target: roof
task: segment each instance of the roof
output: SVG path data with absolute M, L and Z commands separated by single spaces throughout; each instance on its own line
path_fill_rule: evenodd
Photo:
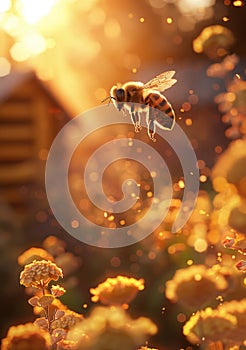
M 41 86 L 39 87 L 44 90 L 57 104 L 59 107 L 67 113 L 67 115 L 71 117 L 71 113 L 68 110 L 55 94 L 50 87 L 37 77 L 34 71 L 30 70 L 26 71 L 13 71 L 9 74 L 3 77 L 0 77 L 0 102 L 1 102 L 8 98 L 11 93 L 20 86 L 24 83 L 30 80 L 36 80 L 37 84 Z
M 35 77 L 35 76 L 34 72 L 30 71 L 24 72 L 13 71 L 13 72 L 3 77 L 0 77 L 0 101 L 2 101 L 6 99 L 12 92 L 15 89 L 24 82 L 30 79 Z

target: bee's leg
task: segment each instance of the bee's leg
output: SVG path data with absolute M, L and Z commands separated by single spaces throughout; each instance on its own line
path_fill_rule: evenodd
M 156 129 L 156 125 L 154 121 L 155 119 L 154 120 L 154 115 L 152 109 L 149 109 L 146 119 L 146 120 L 148 127 L 148 135 L 153 142 L 156 142 L 156 140 L 154 136 L 155 134 Z
M 125 118 L 127 115 L 127 110 L 124 106 L 122 109 L 123 115 Z
M 138 112 L 134 112 L 134 106 L 132 106 L 131 109 L 131 118 L 132 122 L 135 127 L 135 132 L 139 132 L 141 129 L 140 120 L 140 116 Z
M 141 128 L 140 120 L 140 116 L 139 112 L 135 112 L 135 121 L 136 119 L 135 126 L 135 131 L 138 132 L 140 131 L 142 127 Z
M 156 142 L 156 140 L 154 136 L 155 134 L 156 127 L 154 121 L 152 121 L 150 120 L 148 124 L 148 135 L 153 142 Z

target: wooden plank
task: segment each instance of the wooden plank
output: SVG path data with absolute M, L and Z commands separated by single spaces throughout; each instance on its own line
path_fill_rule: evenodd
M 28 141 L 33 140 L 35 136 L 33 133 L 33 129 L 32 125 L 18 125 L 12 124 L 14 125 L 6 124 L 0 124 L 0 142 L 5 141 L 11 142 L 20 141 Z
M 3 165 L 0 166 L 0 185 L 11 184 L 22 184 L 27 182 L 31 182 L 35 181 L 36 177 L 37 170 L 36 166 L 36 162 L 32 161 L 27 161 L 19 164 L 15 164 Z
M 8 122 L 23 120 L 32 120 L 32 116 L 30 112 L 29 104 L 23 101 L 24 102 L 11 102 L 11 100 L 0 105 L 0 122 L 3 121 L 10 121 Z
M 26 203 L 27 199 L 26 195 L 23 195 L 20 191 L 20 185 L 16 186 L 14 185 L 12 186 L 7 186 L 2 189 L 1 190 L 0 192 L 1 196 L 4 200 L 10 204 L 18 204 L 18 205 Z
M 30 145 L 24 144 L 10 144 L 8 145 L 4 145 L 6 146 L 1 145 L 0 152 L 0 161 L 17 161 L 24 160 L 28 158 L 32 158 L 35 154 L 34 153 L 34 149 Z

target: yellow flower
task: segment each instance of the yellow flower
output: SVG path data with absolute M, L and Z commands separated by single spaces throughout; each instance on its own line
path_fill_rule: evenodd
M 104 282 L 100 284 L 95 288 L 91 288 L 90 291 L 93 296 L 91 299 L 93 302 L 97 302 L 99 300 L 106 305 L 121 305 L 128 304 L 136 295 L 139 291 L 144 289 L 144 280 L 142 279 L 129 278 L 124 276 L 118 276 L 114 278 L 107 278 Z
M 52 285 L 51 288 L 51 294 L 56 297 L 59 297 L 63 295 L 66 291 L 64 288 L 59 285 Z
M 58 265 L 61 267 L 64 274 L 66 276 L 77 270 L 81 264 L 81 259 L 70 252 L 65 252 L 56 257 L 55 261 L 57 265 Z
M 144 343 L 147 335 L 154 335 L 157 331 L 157 327 L 150 319 L 143 317 L 134 320 L 120 307 L 110 306 L 112 307 L 96 307 L 88 318 L 78 324 L 69 331 L 67 337 L 68 340 L 78 341 L 78 350 L 100 350 L 104 349 L 113 350 L 117 350 L 134 349 Z
M 246 320 L 246 299 L 241 299 L 243 300 L 234 300 L 227 302 L 223 303 L 221 307 L 223 311 L 236 317 L 237 321 L 237 325 L 235 330 L 232 330 L 225 335 L 225 338 L 229 341 L 227 342 L 232 342 L 236 344 L 243 345 L 243 344 L 246 340 L 245 328 Z
M 66 244 L 65 243 L 65 242 L 57 238 L 56 236 L 50 235 L 43 241 L 43 246 L 48 252 L 54 256 L 58 256 L 63 253 L 64 253 Z
M 51 262 L 51 261 L 42 260 L 40 261 L 35 261 L 25 266 L 23 271 L 21 272 L 20 277 L 20 284 L 21 284 L 27 287 L 45 288 L 52 279 L 56 281 L 60 278 L 58 277 L 63 277 L 62 271 L 56 264 Z
M 221 340 L 225 340 L 226 335 L 229 330 L 236 331 L 237 321 L 236 317 L 232 315 L 227 313 L 221 308 L 214 310 L 210 308 L 207 308 L 204 310 L 196 312 L 183 327 L 183 333 L 191 343 L 196 344 L 200 344 L 204 342 L 204 341 L 208 342 Z
M 235 67 L 239 61 L 239 57 L 235 54 L 233 54 L 225 57 L 223 61 L 220 63 L 215 63 L 209 66 L 207 70 L 207 75 L 211 77 L 215 77 L 224 78 L 227 73 L 233 71 Z
M 218 294 L 218 291 L 221 291 L 227 288 L 228 284 L 224 276 L 216 270 L 212 268 L 210 269 L 203 265 L 192 265 L 192 266 L 185 268 L 177 270 L 172 279 L 166 282 L 166 289 L 165 293 L 167 298 L 173 302 L 178 302 L 184 306 L 190 308 L 200 308 L 208 302 Z
M 246 191 L 245 187 L 246 179 L 246 169 L 245 165 L 246 157 L 246 139 L 242 140 L 238 140 L 231 142 L 229 146 L 224 153 L 220 156 L 212 170 L 211 176 L 216 190 L 219 192 L 224 192 L 228 188 L 228 184 L 233 184 L 236 188 L 238 192 L 241 196 L 246 197 Z
M 212 170 L 211 176 L 214 189 L 220 194 L 217 194 L 214 200 L 215 208 L 217 212 L 217 222 L 220 227 L 228 228 L 232 228 L 242 233 L 246 234 L 246 165 L 246 139 L 232 141 L 229 146 L 223 154 L 219 158 Z
M 18 257 L 18 261 L 19 265 L 23 266 L 28 264 L 34 261 L 35 260 L 48 260 L 53 262 L 54 260 L 53 256 L 48 253 L 47 251 L 41 248 L 32 247 L 24 252 Z
M 219 111 L 223 114 L 222 121 L 227 124 L 232 124 L 225 132 L 225 134 L 228 138 L 233 139 L 243 137 L 246 133 L 246 81 L 240 78 L 235 77 L 229 84 L 227 87 L 227 92 L 218 94 L 215 98 L 215 102 L 219 105 L 218 106 Z
M 205 341 L 207 343 L 222 340 L 229 350 L 229 344 L 238 347 L 244 344 L 246 340 L 245 328 L 246 320 L 246 299 L 244 299 L 239 301 L 233 300 L 229 302 L 225 302 L 215 309 L 208 308 L 202 311 L 197 312 L 184 326 L 183 331 L 185 335 L 191 343 L 200 344 Z
M 65 329 L 69 329 L 72 328 L 72 327 L 83 319 L 83 315 L 82 315 L 70 310 L 66 310 L 64 315 L 60 318 L 52 322 L 52 329 L 61 328 Z
M 196 53 L 200 53 L 204 52 L 209 58 L 213 59 L 217 59 L 223 57 L 227 55 L 230 47 L 234 44 L 234 38 L 233 34 L 230 30 L 223 26 L 219 25 L 212 25 L 203 29 L 199 36 L 193 41 L 193 48 Z
M 6 338 L 2 340 L 2 350 L 49 350 L 51 345 L 51 341 L 49 333 L 42 330 L 35 325 L 31 323 L 15 326 L 10 327 L 7 334 Z

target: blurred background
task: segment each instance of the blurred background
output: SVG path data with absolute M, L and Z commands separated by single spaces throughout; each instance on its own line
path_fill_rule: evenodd
M 50 235 L 55 235 L 65 242 L 67 252 L 71 252 L 68 263 L 74 262 L 73 275 L 66 280 L 69 290 L 63 298 L 70 308 L 86 314 L 91 305 L 89 290 L 107 277 L 122 274 L 145 279 L 146 286 L 128 310 L 135 316 L 143 315 L 151 318 L 159 326 L 159 333 L 152 339 L 152 345 L 164 349 L 185 348 L 190 346 L 182 334 L 182 326 L 186 318 L 184 310 L 179 306 L 171 304 L 164 296 L 165 281 L 171 278 L 177 269 L 187 266 L 187 261 L 191 260 L 197 263 L 216 262 L 217 251 L 220 247 L 220 237 L 208 240 L 203 248 L 184 243 L 186 239 L 168 234 L 165 224 L 143 241 L 135 245 L 119 249 L 102 249 L 88 246 L 74 239 L 61 228 L 53 216 L 47 201 L 44 183 L 45 162 L 52 142 L 59 131 L 69 120 L 82 112 L 99 105 L 109 95 L 110 87 L 116 83 L 135 80 L 145 82 L 164 71 L 175 70 L 178 83 L 165 93 L 176 113 L 178 123 L 189 137 L 199 161 L 201 187 L 212 200 L 214 195 L 209 176 L 218 156 L 225 150 L 230 140 L 240 137 L 237 128 L 224 121 L 215 98 L 225 92 L 231 80 L 244 78 L 246 49 L 244 28 L 246 11 L 244 1 L 186 0 L 86 0 L 0 0 L 0 148 L 0 216 L 1 338 L 5 335 L 9 326 L 33 319 L 32 309 L 26 302 L 27 297 L 18 282 L 20 269 L 17 262 L 18 255 L 31 246 L 41 246 L 44 239 Z M 176 196 L 182 195 L 182 176 L 176 171 L 177 161 L 167 145 L 159 143 L 156 148 L 168 157 L 174 177 Z M 103 133 L 87 142 L 88 152 L 85 157 L 105 139 Z M 129 126 L 129 130 L 119 130 L 130 137 L 134 137 L 134 129 Z M 90 210 L 89 206 L 83 201 L 84 209 Z M 117 137 L 117 130 L 111 133 Z

